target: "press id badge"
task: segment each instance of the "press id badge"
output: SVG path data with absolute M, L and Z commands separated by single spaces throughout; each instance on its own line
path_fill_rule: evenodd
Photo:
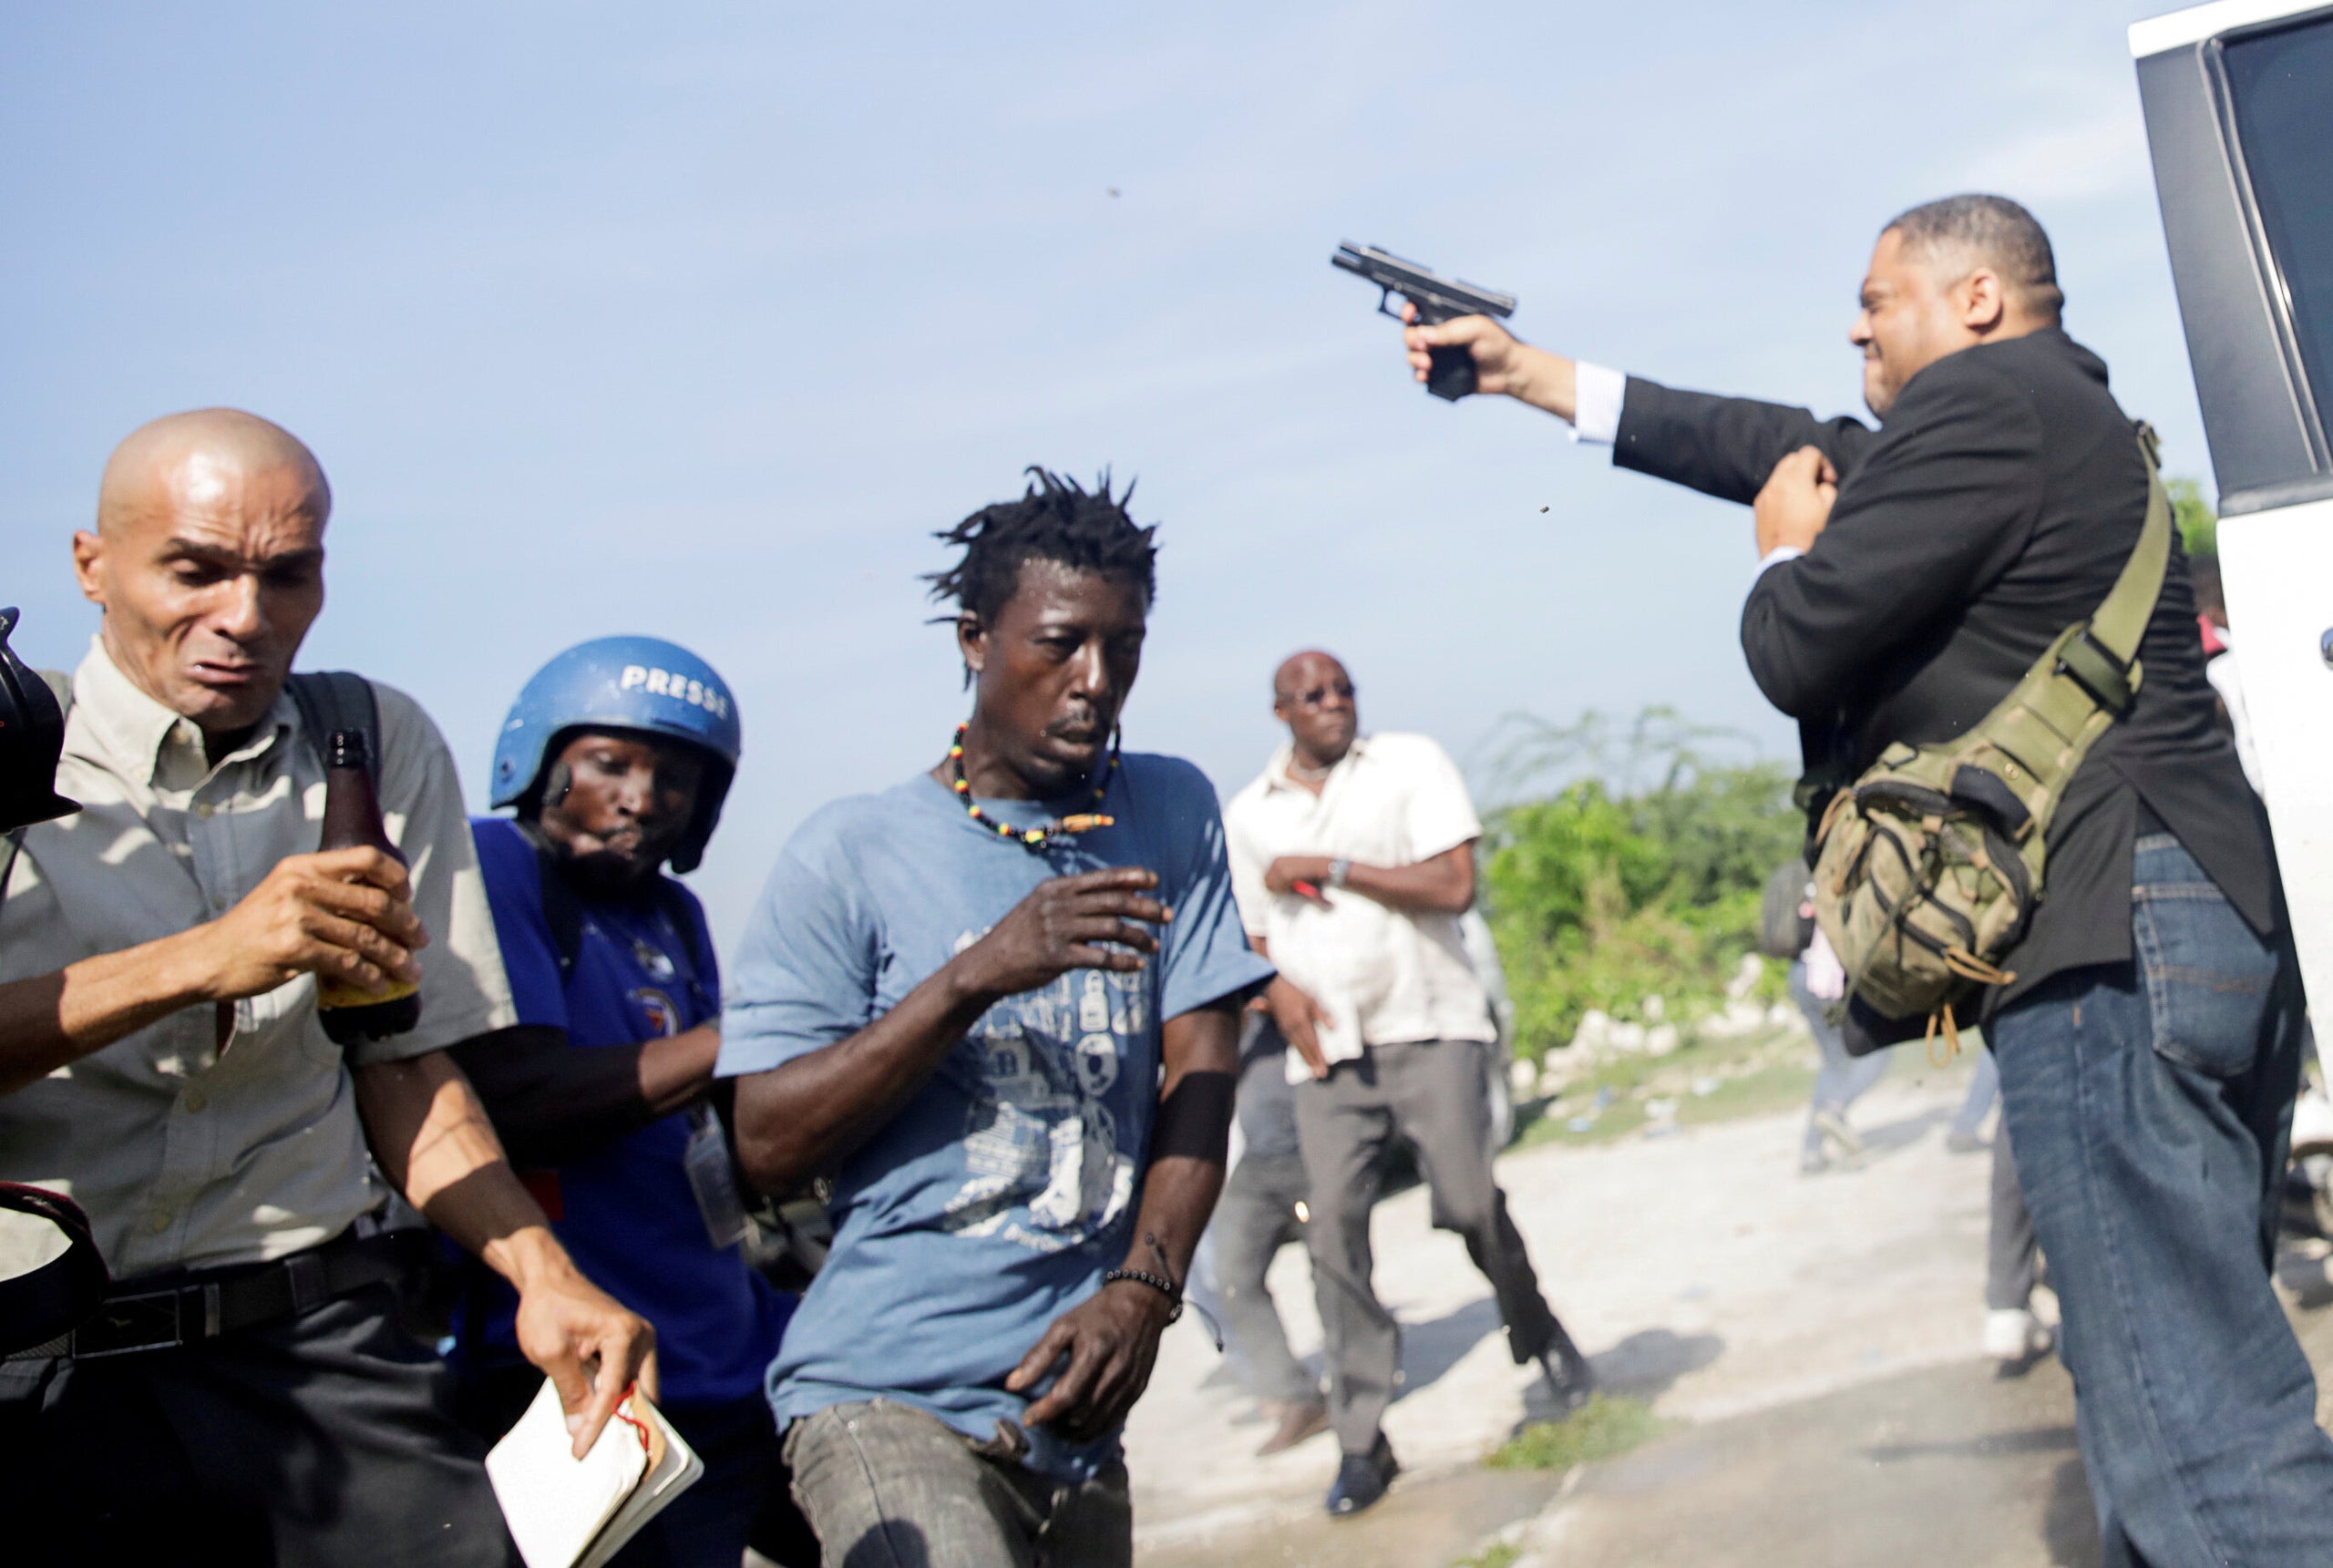
M 683 1155 L 684 1168 L 711 1244 L 716 1251 L 745 1242 L 750 1232 L 750 1224 L 735 1177 L 729 1145 L 718 1118 L 711 1107 L 700 1103 L 688 1111 L 691 1130 Z

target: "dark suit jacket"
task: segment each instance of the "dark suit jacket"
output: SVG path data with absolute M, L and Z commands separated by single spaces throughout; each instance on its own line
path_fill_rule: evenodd
M 1764 570 L 1745 604 L 1741 636 L 1761 691 L 1814 733 L 1836 735 L 1857 773 L 1891 743 L 1948 741 L 1979 722 L 2064 627 L 2096 611 L 2136 543 L 2146 507 L 2145 470 L 2129 421 L 2109 392 L 2104 363 L 2056 328 L 1953 354 L 1913 376 L 1877 432 L 1848 418 L 1820 422 L 1804 410 L 1629 382 L 1614 461 L 1731 500 L 1751 502 L 1779 458 L 1805 444 L 1825 450 L 1843 477 L 1829 526 L 1807 555 Z M 2184 559 L 2174 539 L 2174 559 L 2140 651 L 2144 679 L 2134 711 L 2093 748 L 2050 825 L 2044 906 L 2009 963 L 2019 981 L 1990 999 L 1997 1006 L 2066 968 L 2129 959 L 2133 841 L 2141 829 L 2173 831 L 2259 934 L 2274 936 L 2279 908 L 2265 826 L 2229 742 L 2215 726 Z

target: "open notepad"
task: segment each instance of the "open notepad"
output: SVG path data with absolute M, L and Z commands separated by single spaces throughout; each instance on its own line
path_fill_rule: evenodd
M 486 1466 L 509 1529 L 529 1568 L 598 1568 L 704 1473 L 703 1462 L 653 1406 L 635 1390 L 629 1391 L 587 1456 L 577 1460 L 556 1389 L 547 1378 L 525 1414 L 488 1456 Z

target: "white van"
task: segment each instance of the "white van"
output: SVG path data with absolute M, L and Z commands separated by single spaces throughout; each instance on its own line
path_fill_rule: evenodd
M 2327 435 L 2333 423 L 2333 5 L 2287 0 L 2216 0 L 2130 27 L 2161 210 L 2219 498 L 2221 568 L 2248 719 L 2308 995 L 2320 1027 L 2333 1020 L 2333 450 Z M 2296 1127 L 2296 1143 L 2322 1142 L 2333 1130 Z M 2333 1053 L 2333 1028 L 2319 1027 L 2319 1053 Z

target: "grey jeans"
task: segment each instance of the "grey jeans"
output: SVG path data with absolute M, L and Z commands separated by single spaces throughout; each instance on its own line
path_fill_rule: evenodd
M 1563 1332 L 1542 1296 L 1531 1261 L 1493 1177 L 1484 1045 L 1468 1041 L 1423 1041 L 1370 1046 L 1362 1059 L 1337 1063 L 1329 1078 L 1297 1086 L 1297 1115 L 1313 1214 L 1307 1229 L 1331 1376 L 1330 1404 L 1332 1425 L 1345 1453 L 1370 1451 L 1400 1380 L 1400 1331 L 1373 1293 L 1370 1218 L 1382 1184 L 1383 1155 L 1396 1136 L 1411 1142 L 1431 1192 L 1434 1224 L 1464 1238 L 1471 1258 L 1493 1286 L 1514 1359 L 1519 1364 L 1550 1351 Z
M 784 1442 L 796 1500 L 820 1540 L 825 1568 L 1131 1568 L 1132 1514 L 1125 1468 L 1115 1463 L 1085 1482 L 1062 1481 L 977 1450 L 973 1440 L 920 1409 L 881 1399 L 831 1407 L 791 1423 Z
M 1283 1405 L 1318 1399 L 1318 1383 L 1294 1357 L 1267 1282 L 1269 1269 L 1281 1246 L 1303 1241 L 1306 1228 L 1296 1211 L 1309 1193 L 1300 1156 L 1249 1153 L 1232 1169 L 1212 1218 L 1224 1339 L 1235 1370 L 1257 1396 Z
M 1996 1132 L 1992 1153 L 1986 1301 L 1989 1310 L 2028 1309 L 2039 1276 L 2038 1246 L 2032 1219 L 2024 1199 L 2005 1122 Z

